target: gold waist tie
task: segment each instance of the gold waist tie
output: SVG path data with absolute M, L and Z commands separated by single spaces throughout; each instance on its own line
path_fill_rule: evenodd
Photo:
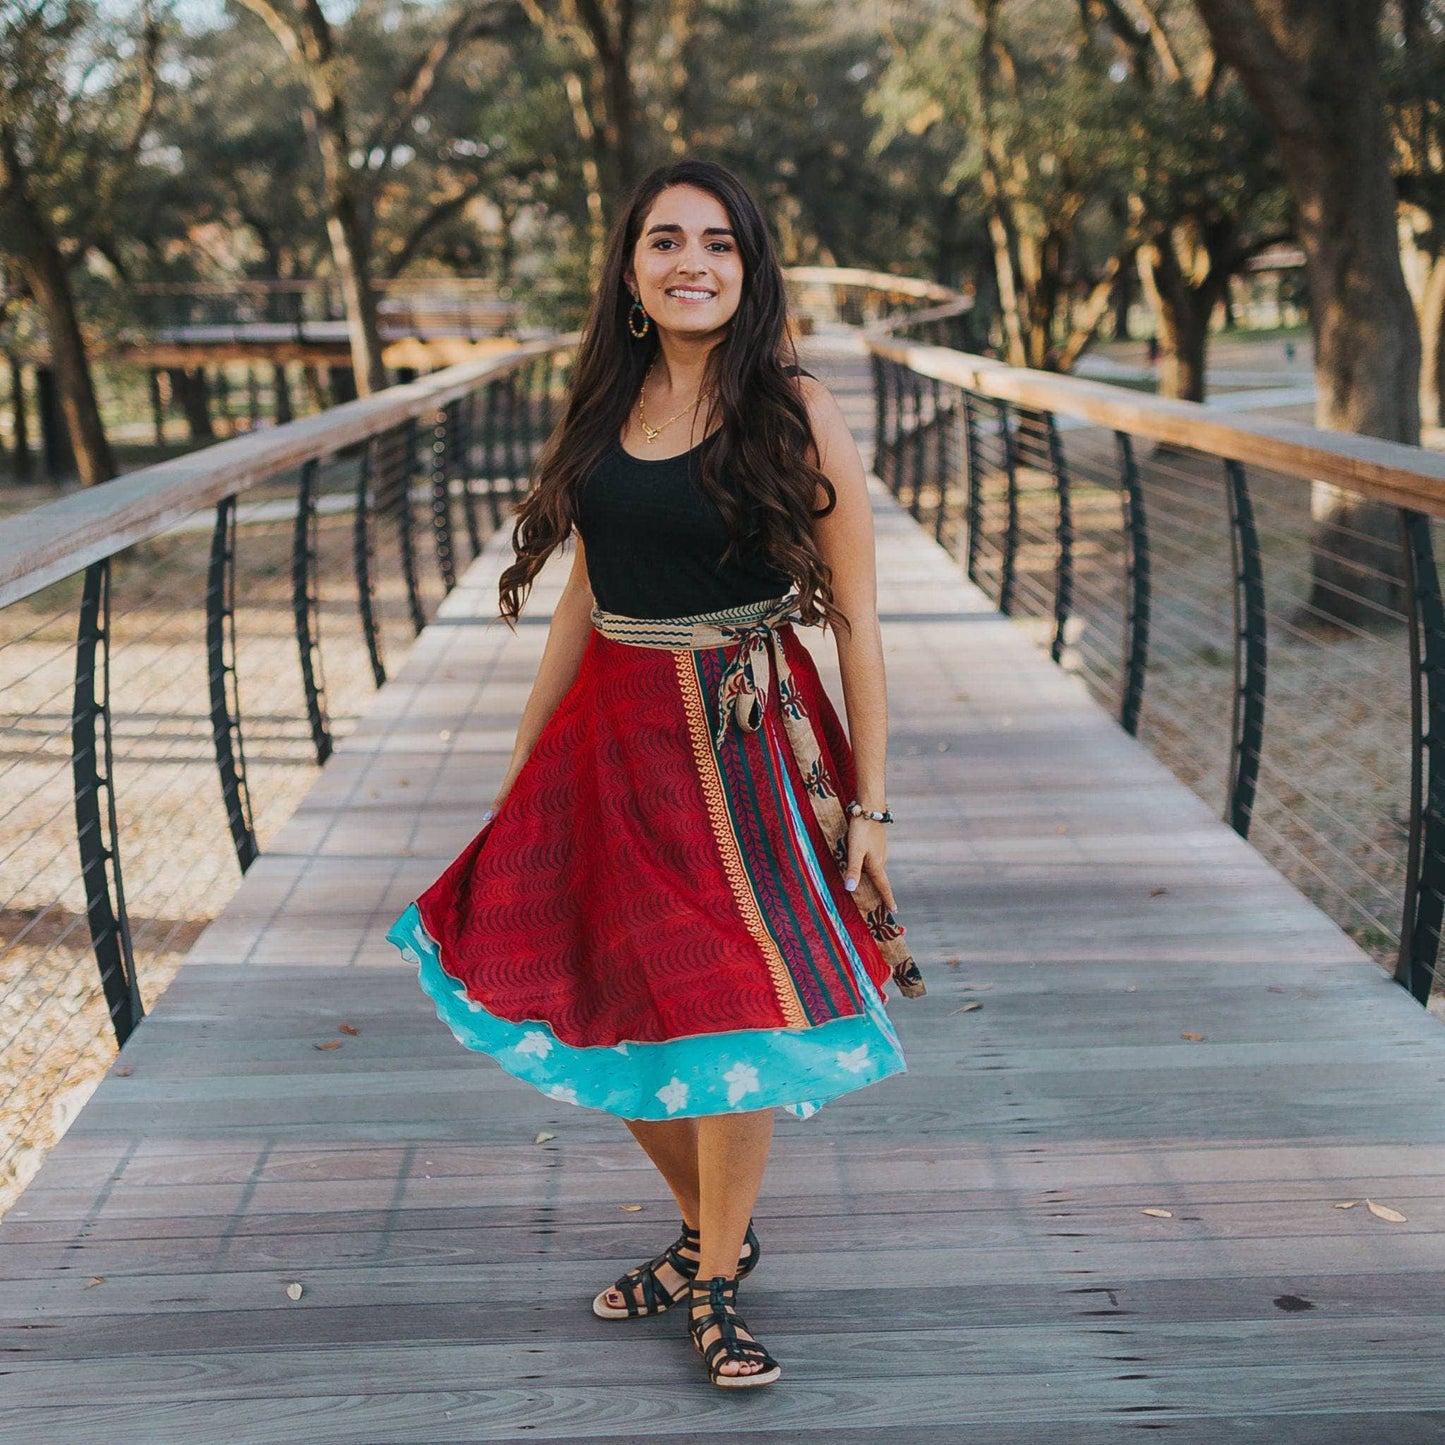
M 719 719 L 713 742 L 721 750 L 730 720 L 746 732 L 760 729 L 775 673 L 786 733 L 816 819 L 839 867 L 846 867 L 847 816 L 822 763 L 821 748 L 810 718 L 799 700 L 778 628 L 797 620 L 795 593 L 782 597 L 713 612 L 672 618 L 633 618 L 594 607 L 591 616 L 594 627 L 605 637 L 624 644 L 670 650 L 696 650 L 737 646 L 737 652 L 725 666 L 718 689 Z M 895 984 L 904 996 L 917 997 L 926 992 L 923 979 L 903 939 L 904 930 L 865 871 L 851 896 L 890 967 Z

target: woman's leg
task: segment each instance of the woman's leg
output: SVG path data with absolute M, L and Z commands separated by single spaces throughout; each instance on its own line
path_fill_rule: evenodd
M 715 1276 L 735 1277 L 746 1231 L 760 1189 L 772 1142 L 774 1118 L 772 1109 L 739 1114 L 710 1116 L 698 1120 L 698 1165 L 701 1243 L 698 1281 L 706 1281 Z M 726 1374 L 752 1374 L 764 1367 L 753 1362 L 724 1361 L 720 1369 Z M 717 1336 L 715 1328 L 704 1336 L 704 1348 Z M 752 1338 L 746 1330 L 739 1330 L 741 1338 Z
M 699 1207 L 698 1152 L 698 1121 L 692 1117 L 667 1121 L 624 1120 L 634 1137 L 664 1178 L 676 1201 L 685 1223 L 694 1229 L 698 1228 Z M 657 1272 L 658 1282 L 669 1293 L 675 1293 L 685 1281 L 669 1264 L 663 1264 Z M 604 1297 L 607 1303 L 617 1309 L 625 1308 L 626 1301 L 621 1291 L 614 1287 L 606 1291 Z M 693 1257 L 693 1251 L 684 1248 L 681 1252 L 687 1259 Z

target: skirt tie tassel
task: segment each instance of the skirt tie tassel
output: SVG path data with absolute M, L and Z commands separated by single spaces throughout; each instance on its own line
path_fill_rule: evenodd
M 744 731 L 756 731 L 762 726 L 775 673 L 785 730 L 815 817 L 840 870 L 846 869 L 848 818 L 822 760 L 821 747 L 808 714 L 801 704 L 777 629 L 797 619 L 795 593 L 785 597 L 683 618 L 639 619 L 592 609 L 592 623 L 605 636 L 630 645 L 694 650 L 729 646 L 738 649 L 724 668 L 719 685 L 719 719 L 713 741 L 717 752 L 724 748 L 730 721 Z M 889 967 L 895 984 L 905 998 L 924 995 L 925 982 L 903 939 L 905 929 L 865 871 L 851 895 Z

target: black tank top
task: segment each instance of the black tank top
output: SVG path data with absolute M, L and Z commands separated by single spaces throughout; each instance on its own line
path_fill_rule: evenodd
M 577 525 L 585 546 L 589 579 L 595 601 L 603 610 L 635 617 L 686 616 L 779 597 L 791 590 L 793 579 L 773 567 L 756 547 L 724 562 L 721 557 L 729 539 L 727 524 L 717 504 L 703 492 L 698 480 L 702 451 L 713 440 L 711 436 L 686 453 L 658 460 L 636 458 L 615 442 L 583 481 L 579 495 Z

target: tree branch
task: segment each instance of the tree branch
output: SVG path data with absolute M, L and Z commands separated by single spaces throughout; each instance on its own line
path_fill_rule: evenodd
M 433 93 L 452 57 L 473 40 L 501 29 L 507 17 L 507 6 L 498 5 L 480 11 L 464 5 L 445 32 L 432 45 L 415 57 L 396 84 L 388 112 L 379 119 L 365 145 L 368 154 L 380 147 L 387 157 L 383 169 L 404 132 Z
M 475 177 L 456 193 L 443 199 L 432 206 L 386 259 L 385 272 L 388 279 L 395 279 L 415 257 L 425 239 L 441 225 L 463 210 L 470 201 L 486 189 L 490 177 Z

